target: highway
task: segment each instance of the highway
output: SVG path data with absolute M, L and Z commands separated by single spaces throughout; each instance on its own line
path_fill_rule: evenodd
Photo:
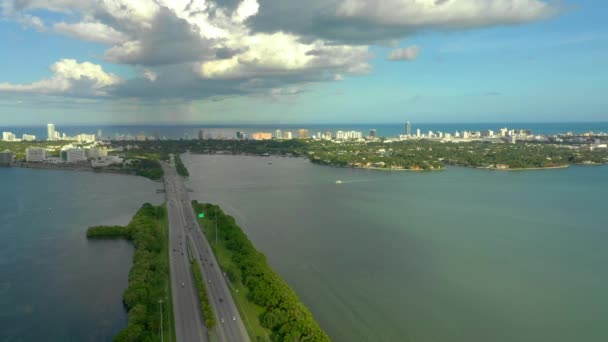
M 192 207 L 188 192 L 181 177 L 177 173 L 174 167 L 163 164 L 168 207 L 170 214 L 170 222 L 175 222 L 181 226 L 171 230 L 180 243 L 179 247 L 185 253 L 182 257 L 180 249 L 172 253 L 175 259 L 182 258 L 184 264 L 189 267 L 185 241 L 191 241 L 192 252 L 199 260 L 198 264 L 201 270 L 206 283 L 208 295 L 217 320 L 217 324 L 214 330 L 218 341 L 223 342 L 250 342 L 249 337 L 230 292 L 225 276 L 219 267 L 210 245 L 204 236 L 201 230 Z M 200 308 L 194 317 L 185 312 L 179 318 L 176 313 L 176 336 L 178 342 L 185 341 L 200 341 L 200 339 L 189 339 L 197 334 L 197 329 L 191 325 L 197 321 L 202 325 Z M 182 310 L 182 306 L 189 306 L 180 300 L 175 300 L 176 292 L 174 286 L 174 311 Z M 187 280 L 194 290 L 192 276 L 188 270 Z M 185 318 L 193 322 L 186 323 L 180 323 L 180 328 L 177 327 L 179 319 Z M 182 339 L 177 333 L 181 329 L 194 329 L 195 331 L 186 332 L 182 330 Z M 182 288 L 180 282 L 179 289 L 190 291 L 186 286 Z M 178 274 L 181 267 L 178 262 L 176 274 Z M 199 307 L 198 301 L 195 294 L 194 303 Z M 172 276 L 174 266 L 172 261 Z M 177 281 L 174 276 L 173 282 Z

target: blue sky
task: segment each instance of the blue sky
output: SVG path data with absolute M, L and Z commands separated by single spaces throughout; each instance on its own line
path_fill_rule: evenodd
M 604 18 L 608 5 L 602 1 L 568 1 L 557 4 L 535 0 L 479 0 L 423 1 L 391 0 L 390 12 L 383 12 L 383 7 L 369 0 L 338 0 L 322 13 L 314 7 L 324 2 L 314 1 L 304 10 L 293 3 L 301 22 L 270 21 L 278 7 L 284 12 L 286 2 L 246 0 L 233 4 L 229 1 L 214 1 L 215 15 L 185 16 L 182 7 L 145 6 L 145 1 L 124 3 L 129 13 L 67 0 L 52 2 L 32 1 L 25 5 L 8 2 L 3 4 L 0 34 L 4 52 L 0 55 L 0 125 L 25 125 L 51 121 L 64 124 L 107 123 L 300 123 L 429 122 L 508 122 L 607 121 L 608 57 L 608 23 Z M 391 52 L 401 60 L 387 60 Z M 420 3 L 428 3 L 424 8 L 415 7 Z

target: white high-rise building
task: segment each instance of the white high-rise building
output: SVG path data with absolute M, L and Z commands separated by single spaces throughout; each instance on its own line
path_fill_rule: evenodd
M 3 132 L 2 139 L 4 141 L 11 142 L 16 140 L 16 135 L 11 132 Z
M 86 153 L 84 149 L 69 149 L 67 152 L 67 162 L 74 162 L 85 161 L 87 160 Z
M 275 138 L 277 139 L 281 139 L 283 138 L 281 130 L 277 129 L 275 132 Z
M 420 129 L 417 129 L 416 132 L 416 137 L 420 138 L 421 137 L 421 133 Z
M 22 136 L 22 140 L 25 141 L 34 141 L 36 140 L 36 136 L 35 135 L 23 134 Z
M 29 162 L 40 162 L 46 160 L 46 149 L 37 147 L 31 147 L 26 149 L 26 161 Z
M 47 140 L 51 140 L 49 141 L 55 140 L 57 139 L 57 135 L 55 129 L 55 125 L 51 123 L 48 123 L 47 126 Z
M 284 140 L 285 139 L 293 139 L 293 136 L 291 131 L 287 131 L 282 134 Z

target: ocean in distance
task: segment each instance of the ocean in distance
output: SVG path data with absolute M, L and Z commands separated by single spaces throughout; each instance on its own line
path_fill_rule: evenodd
M 503 172 L 450 167 L 444 172 L 390 172 L 320 166 L 295 158 L 206 155 L 185 155 L 184 159 L 190 171 L 189 186 L 194 189 L 193 198 L 219 204 L 237 219 L 258 249 L 265 253 L 270 263 L 296 291 L 334 341 L 477 342 L 608 341 L 608 270 L 608 229 L 605 218 L 608 166 L 587 167 L 579 166 L 556 170 Z
M 110 341 L 126 325 L 127 319 L 121 296 L 126 288 L 134 247 L 124 240 L 105 241 L 87 241 L 85 233 L 88 226 L 104 224 L 127 224 L 136 211 L 144 202 L 161 203 L 164 197 L 155 192 L 159 184 L 140 177 L 121 175 L 84 172 L 11 168 L 0 167 L 0 184 L 3 196 L 0 206 L 0 342 Z
M 143 134 L 148 136 L 171 139 L 193 139 L 198 137 L 199 130 L 203 130 L 205 138 L 221 139 L 234 139 L 238 130 L 250 135 L 257 131 L 274 133 L 278 128 L 282 131 L 291 131 L 296 137 L 298 129 L 305 128 L 309 130 L 309 134 L 313 135 L 319 132 L 324 133 L 328 131 L 360 131 L 367 135 L 371 129 L 377 129 L 377 136 L 397 136 L 404 133 L 405 123 L 385 124 L 307 124 L 245 125 L 220 125 L 214 124 L 206 125 L 202 123 L 198 125 L 165 125 L 161 126 L 147 125 L 133 125 L 113 126 L 103 125 L 69 126 L 55 125 L 58 131 L 72 136 L 79 133 L 96 134 L 101 129 L 103 138 L 113 138 L 117 135 L 134 135 Z M 553 134 L 569 132 L 582 133 L 590 131 L 608 133 L 608 122 L 580 122 L 558 123 L 449 123 L 442 124 L 432 123 L 420 123 L 412 122 L 412 134 L 419 128 L 424 134 L 430 130 L 437 132 L 473 131 L 492 130 L 497 131 L 502 127 L 507 127 L 511 129 L 529 129 L 536 134 Z M 36 135 L 40 140 L 46 139 L 46 123 L 34 126 L 0 126 L 0 131 L 10 131 L 21 137 L 24 133 Z

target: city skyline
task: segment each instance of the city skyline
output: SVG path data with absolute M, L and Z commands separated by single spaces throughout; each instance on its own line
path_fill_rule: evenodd
M 0 55 L 0 117 L 10 125 L 30 125 L 42 121 L 60 124 L 110 124 L 273 123 L 367 123 L 372 116 L 377 123 L 401 122 L 405 113 L 412 122 L 557 122 L 606 120 L 606 100 L 597 84 L 608 80 L 608 71 L 602 65 L 608 52 L 606 45 L 608 24 L 603 18 L 607 4 L 598 0 L 555 2 L 534 0 L 388 1 L 375 5 L 368 0 L 337 1 L 326 6 L 317 0 L 300 7 L 296 2 L 282 2 L 284 14 L 300 18 L 292 23 L 279 19 L 275 3 L 253 0 L 217 4 L 218 16 L 212 16 L 209 8 L 194 9 L 176 2 L 122 1 L 117 7 L 91 2 L 5 2 L 0 13 L 5 48 L 12 53 Z

